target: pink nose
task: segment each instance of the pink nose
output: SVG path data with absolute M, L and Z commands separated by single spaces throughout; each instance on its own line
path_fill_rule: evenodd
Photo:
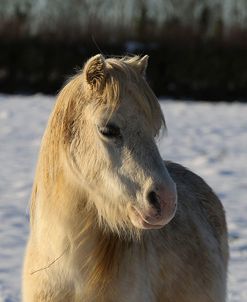
M 154 209 L 155 211 L 157 216 L 161 214 L 161 199 L 159 195 L 154 191 L 149 191 L 151 192 L 148 192 L 147 196 L 147 200 L 150 206 L 151 205 Z
M 177 202 L 175 184 L 167 186 L 163 185 L 157 185 L 155 186 L 146 193 L 146 198 L 148 205 L 148 210 L 145 217 L 146 221 L 153 224 L 158 224 L 164 221 L 165 220 L 170 220 L 174 215 L 175 209 L 176 211 Z

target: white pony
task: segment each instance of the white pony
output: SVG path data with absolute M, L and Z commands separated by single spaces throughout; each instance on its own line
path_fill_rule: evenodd
M 31 230 L 25 258 L 23 277 L 23 302 L 99 302 L 225 302 L 228 253 L 227 233 L 224 212 L 220 201 L 206 183 L 199 177 L 178 164 L 162 161 L 154 139 L 161 128 L 165 126 L 164 118 L 157 100 L 144 78 L 148 57 L 105 58 L 101 55 L 96 55 L 89 60 L 81 72 L 69 81 L 60 93 L 43 137 L 32 194 L 31 207 Z

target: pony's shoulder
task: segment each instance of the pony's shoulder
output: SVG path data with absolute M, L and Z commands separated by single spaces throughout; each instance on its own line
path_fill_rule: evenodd
M 213 193 L 212 190 L 208 184 L 198 175 L 193 172 L 187 168 L 177 163 L 176 163 L 169 161 L 164 161 L 167 168 L 174 181 L 175 181 L 177 185 L 184 185 L 191 190 L 195 191 L 195 193 L 198 193 L 205 194 L 209 192 Z
M 174 163 L 169 161 L 165 161 L 166 166 L 177 187 L 178 199 L 178 204 L 181 204 L 182 208 L 191 210 L 195 207 L 199 206 L 211 226 L 216 237 L 217 237 L 219 241 L 222 235 L 226 234 L 226 226 L 225 215 L 223 207 L 220 200 L 208 184 L 199 176 L 188 169 L 177 163 Z

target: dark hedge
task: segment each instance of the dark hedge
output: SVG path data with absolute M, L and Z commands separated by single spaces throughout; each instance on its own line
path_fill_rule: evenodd
M 147 54 L 151 57 L 147 74 L 147 79 L 157 95 L 178 98 L 189 98 L 205 100 L 227 100 L 231 101 L 238 100 L 247 100 L 247 47 L 240 44 L 228 44 L 223 42 L 209 41 L 196 41 L 187 42 L 165 41 L 161 43 L 132 43 L 131 49 L 128 42 L 115 44 L 107 43 L 100 43 L 101 52 L 106 55 L 128 55 L 130 51 L 137 54 Z M 19 93 L 30 94 L 38 92 L 49 94 L 56 94 L 68 77 L 76 73 L 88 58 L 100 51 L 93 41 L 87 42 L 77 42 L 47 41 L 35 38 L 27 38 L 19 40 L 7 40 L 1 39 L 0 44 L 0 91 L 6 93 Z

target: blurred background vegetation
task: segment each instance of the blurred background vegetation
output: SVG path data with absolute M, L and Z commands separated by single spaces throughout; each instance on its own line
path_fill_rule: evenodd
M 178 98 L 189 98 L 211 100 L 247 100 L 247 0 L 103 0 L 0 0 L 0 92 L 13 93 L 32 93 L 39 92 L 52 94 L 57 92 L 67 78 L 80 68 L 89 56 L 101 52 L 106 55 L 145 54 L 150 54 L 150 63 L 147 76 L 149 82 L 157 95 Z

